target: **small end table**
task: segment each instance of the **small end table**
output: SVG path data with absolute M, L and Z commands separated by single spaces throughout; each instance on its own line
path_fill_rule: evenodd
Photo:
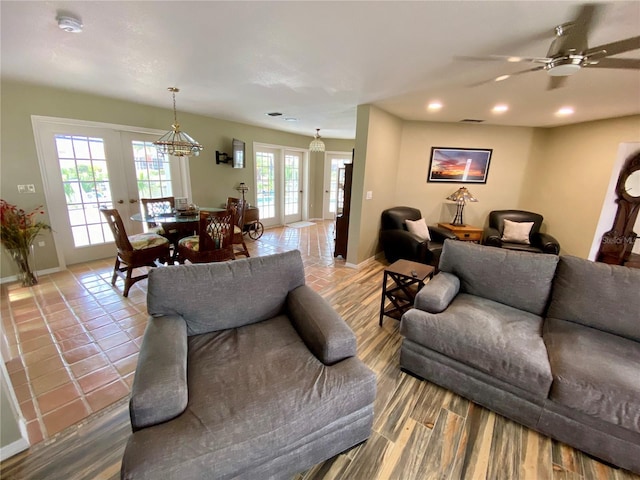
M 452 232 L 456 236 L 458 240 L 463 241 L 468 241 L 478 243 L 482 240 L 483 230 L 482 228 L 472 226 L 468 225 L 454 225 L 450 223 L 438 223 L 438 227 L 444 228 Z
M 413 307 L 415 297 L 418 292 L 424 285 L 426 280 L 432 278 L 436 269 L 432 266 L 407 260 L 402 259 L 393 263 L 385 269 L 382 288 L 382 295 L 380 311 L 379 325 L 382 326 L 383 318 L 386 315 L 399 320 L 406 311 Z M 390 300 L 390 305 L 385 309 L 386 300 Z M 391 279 L 392 283 L 388 284 Z

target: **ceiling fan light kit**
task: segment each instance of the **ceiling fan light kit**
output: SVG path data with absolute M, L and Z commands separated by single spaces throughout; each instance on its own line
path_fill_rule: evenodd
M 590 48 L 588 46 L 588 36 L 596 12 L 604 6 L 600 4 L 585 4 L 580 8 L 576 17 L 573 21 L 562 24 L 555 27 L 555 37 L 548 50 L 546 57 L 528 57 L 492 55 L 484 57 L 458 57 L 464 60 L 500 60 L 512 63 L 521 62 L 541 63 L 542 65 L 526 70 L 496 77 L 489 81 L 501 81 L 519 75 L 542 70 L 546 71 L 551 78 L 548 87 L 549 91 L 563 86 L 567 77 L 573 75 L 583 68 L 594 68 L 640 70 L 640 59 L 630 58 L 608 58 L 627 52 L 640 49 L 640 36 L 629 38 Z M 483 85 L 486 81 L 475 85 Z

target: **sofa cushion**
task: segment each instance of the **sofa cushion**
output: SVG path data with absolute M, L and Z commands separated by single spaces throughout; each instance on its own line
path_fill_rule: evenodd
M 419 237 L 422 240 L 431 240 L 430 233 L 427 225 L 424 218 L 421 218 L 415 221 L 407 219 L 405 222 L 408 231 Z
M 288 293 L 295 288 L 305 284 L 304 269 L 299 251 L 295 250 L 279 254 L 227 262 L 174 266 L 152 269 L 149 273 L 147 303 L 147 310 L 151 316 L 170 315 L 180 315 L 186 320 L 188 336 L 237 327 L 271 318 L 283 311 Z M 245 301 L 238 301 L 235 296 L 242 296 Z
M 145 472 L 147 478 L 243 478 L 242 473 L 288 453 L 294 445 L 306 445 L 328 425 L 339 424 L 346 417 L 371 406 L 375 396 L 376 376 L 356 358 L 350 358 L 330 367 L 323 364 L 310 352 L 285 315 L 239 328 L 188 337 L 188 368 L 189 402 L 184 413 L 170 422 L 139 430 L 132 438 L 130 448 L 146 454 L 129 459 L 128 469 Z
M 467 294 L 460 293 L 444 312 L 435 315 L 416 309 L 409 310 L 402 316 L 400 333 L 414 342 L 494 376 L 508 383 L 546 398 L 551 385 L 552 379 L 546 351 L 542 336 L 542 317 L 483 298 Z
M 550 318 L 545 321 L 543 337 L 548 349 L 552 372 L 554 380 L 550 397 L 554 401 L 583 413 L 636 432 L 640 432 L 640 344 L 634 341 L 581 325 L 558 319 Z
M 558 259 L 556 255 L 542 255 L 478 245 L 467 242 L 446 240 L 440 260 L 439 270 L 452 273 L 460 278 L 462 292 L 486 298 L 537 315 L 542 315 L 546 307 Z
M 548 316 L 578 323 L 636 340 L 640 342 L 640 270 L 626 267 L 593 262 L 570 256 L 561 256 L 556 275 Z

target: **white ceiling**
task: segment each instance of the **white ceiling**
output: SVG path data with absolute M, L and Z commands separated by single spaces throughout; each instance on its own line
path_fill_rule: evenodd
M 551 126 L 640 113 L 640 71 L 585 68 L 569 79 L 565 88 L 547 91 L 548 76 L 543 70 L 474 87 L 470 85 L 504 74 L 529 68 L 533 65 L 455 60 L 458 55 L 492 55 L 545 56 L 553 37 L 553 27 L 573 19 L 581 2 L 561 1 L 320 2 L 108 1 L 2 1 L 1 6 L 1 73 L 4 78 L 77 90 L 170 109 L 172 100 L 166 88 L 175 85 L 182 90 L 177 96 L 178 110 L 200 114 L 312 136 L 316 127 L 328 138 L 355 138 L 356 106 L 370 102 L 404 119 L 454 123 L 469 118 L 500 125 Z M 590 47 L 640 35 L 640 1 L 606 3 L 595 21 L 588 40 Z M 56 16 L 62 13 L 80 17 L 85 30 L 78 34 L 65 33 L 57 27 Z M 575 115 L 561 119 L 553 113 L 563 106 L 573 106 Z M 445 105 L 439 113 L 428 112 L 425 105 L 436 98 Z M 490 112 L 496 103 L 508 103 L 509 111 L 499 116 Z M 640 58 L 640 50 L 621 55 L 627 58 Z M 270 118 L 266 112 L 283 112 L 283 118 Z M 284 116 L 298 118 L 298 122 L 287 122 Z

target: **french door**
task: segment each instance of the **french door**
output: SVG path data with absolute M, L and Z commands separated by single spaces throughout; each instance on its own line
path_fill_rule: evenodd
M 325 157 L 324 188 L 323 205 L 323 219 L 335 219 L 338 209 L 338 175 L 339 169 L 343 167 L 345 163 L 352 163 L 352 154 L 340 152 L 326 152 Z
M 178 159 L 170 158 L 156 151 L 153 141 L 157 139 L 159 134 L 129 131 L 124 127 L 89 124 L 70 120 L 34 117 L 33 124 L 44 183 L 49 215 L 54 233 L 60 266 L 114 256 L 113 236 L 99 208 L 117 208 L 129 234 L 142 232 L 143 223 L 130 221 L 131 215 L 140 211 L 139 199 L 166 196 L 187 196 L 188 186 L 188 171 L 185 164 L 180 166 Z
M 256 145 L 254 149 L 255 153 L 256 205 L 259 209 L 261 222 L 266 226 L 271 226 L 301 221 L 305 213 L 305 161 L 304 153 L 300 151 Z

